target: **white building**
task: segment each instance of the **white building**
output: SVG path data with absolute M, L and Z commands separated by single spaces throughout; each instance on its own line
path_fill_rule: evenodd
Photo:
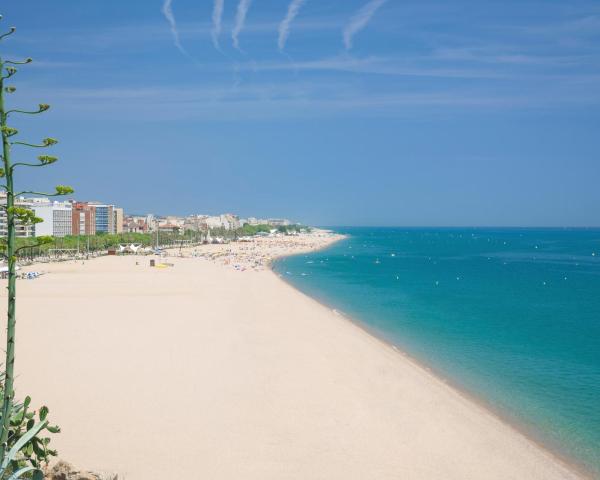
M 29 203 L 34 212 L 37 217 L 41 218 L 43 222 L 35 224 L 34 231 L 35 236 L 47 236 L 62 237 L 72 234 L 72 206 L 70 202 L 60 202 L 56 201 L 52 202 L 44 198 L 45 201 L 33 201 Z
M 223 214 L 216 216 L 210 216 L 204 217 L 203 215 L 201 222 L 205 224 L 210 229 L 223 228 L 227 230 L 233 230 L 237 229 L 241 227 L 240 221 L 238 216 L 233 214 Z
M 35 229 L 33 224 L 24 225 L 17 221 L 15 227 L 15 233 L 17 237 L 34 237 Z M 0 237 L 7 237 L 8 233 L 7 217 L 5 208 L 0 208 Z M 19 197 L 15 199 L 15 206 L 28 208 L 33 210 L 32 206 L 33 200 L 37 202 L 43 200 L 48 201 L 47 199 L 27 199 L 23 197 Z M 6 205 L 6 193 L 2 192 L 0 194 L 0 205 Z
M 266 222 L 271 226 L 287 226 L 291 224 L 291 223 L 289 220 L 285 219 L 270 219 Z
M 208 228 L 212 229 L 215 228 L 219 228 L 223 227 L 222 221 L 221 220 L 221 216 L 209 216 L 204 219 L 204 221 Z
M 221 221 L 224 227 L 229 230 L 236 230 L 240 228 L 241 226 L 238 216 L 233 214 L 227 213 L 229 214 L 225 214 L 221 215 Z

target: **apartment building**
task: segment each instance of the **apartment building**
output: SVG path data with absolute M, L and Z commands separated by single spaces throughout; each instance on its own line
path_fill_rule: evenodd
M 34 226 L 34 232 L 35 236 L 49 236 L 62 237 L 72 234 L 72 206 L 71 202 L 52 202 L 45 199 L 46 201 L 32 203 L 32 208 L 36 216 L 44 221 L 39 223 Z
M 95 207 L 95 230 L 96 234 L 101 233 L 105 233 L 110 234 L 115 233 L 114 205 L 110 205 L 104 204 L 97 202 L 89 202 L 89 205 Z
M 96 231 L 96 210 L 94 206 L 84 202 L 72 202 L 72 235 L 95 235 Z
M 123 233 L 124 219 L 124 212 L 122 208 L 120 208 L 114 207 L 113 212 L 113 216 L 114 226 L 113 231 L 118 234 Z

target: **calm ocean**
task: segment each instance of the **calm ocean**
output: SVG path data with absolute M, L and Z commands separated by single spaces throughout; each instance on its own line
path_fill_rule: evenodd
M 335 228 L 338 232 L 350 235 L 348 239 L 320 252 L 281 259 L 273 266 L 284 278 L 309 295 L 341 311 L 434 369 L 457 385 L 490 405 L 503 415 L 536 435 L 549 446 L 578 460 L 600 476 L 600 229 L 471 229 Z

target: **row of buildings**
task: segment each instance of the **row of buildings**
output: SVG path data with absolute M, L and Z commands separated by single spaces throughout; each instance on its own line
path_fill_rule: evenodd
M 122 208 L 100 202 L 52 201 L 44 197 L 30 198 L 20 197 L 14 202 L 17 206 L 27 208 L 33 211 L 35 215 L 43 220 L 43 222 L 34 224 L 23 224 L 17 223 L 16 230 L 17 237 L 51 236 L 60 237 L 68 235 L 93 235 L 99 233 L 123 233 L 124 213 Z M 7 218 L 5 209 L 0 209 L 0 236 L 7 236 Z M 6 204 L 6 194 L 0 194 L 0 204 Z
M 16 205 L 32 210 L 43 222 L 30 225 L 17 224 L 17 237 L 47 236 L 62 237 L 69 235 L 94 235 L 100 233 L 110 234 L 127 232 L 146 233 L 157 231 L 175 233 L 190 231 L 205 232 L 216 229 L 235 230 L 246 224 L 253 225 L 269 225 L 275 227 L 291 224 L 287 219 L 261 219 L 253 217 L 243 218 L 233 214 L 224 214 L 215 216 L 205 215 L 176 216 L 132 215 L 125 216 L 122 208 L 100 202 L 62 201 L 53 201 L 44 197 L 27 198 L 21 196 L 15 201 Z M 0 236 L 7 236 L 7 222 L 6 211 L 0 208 Z M 6 194 L 0 193 L 0 205 L 6 204 Z
M 158 230 L 164 232 L 183 232 L 188 231 L 205 232 L 216 229 L 233 230 L 239 229 L 246 224 L 253 225 L 269 225 L 275 227 L 285 225 L 290 225 L 290 221 L 286 219 L 261 219 L 253 217 L 243 218 L 233 214 L 228 213 L 214 216 L 207 215 L 171 216 L 156 217 L 152 215 L 137 216 L 133 215 L 126 217 L 123 228 L 125 232 L 152 232 Z

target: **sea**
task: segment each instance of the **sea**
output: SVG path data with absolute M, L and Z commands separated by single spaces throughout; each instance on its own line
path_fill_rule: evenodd
M 275 271 L 301 291 L 352 319 L 373 334 L 401 349 L 455 386 L 489 407 L 500 416 L 552 450 L 600 478 L 600 229 L 464 228 L 389 228 L 354 227 L 332 229 L 348 237 L 322 251 L 283 258 L 274 263 Z

